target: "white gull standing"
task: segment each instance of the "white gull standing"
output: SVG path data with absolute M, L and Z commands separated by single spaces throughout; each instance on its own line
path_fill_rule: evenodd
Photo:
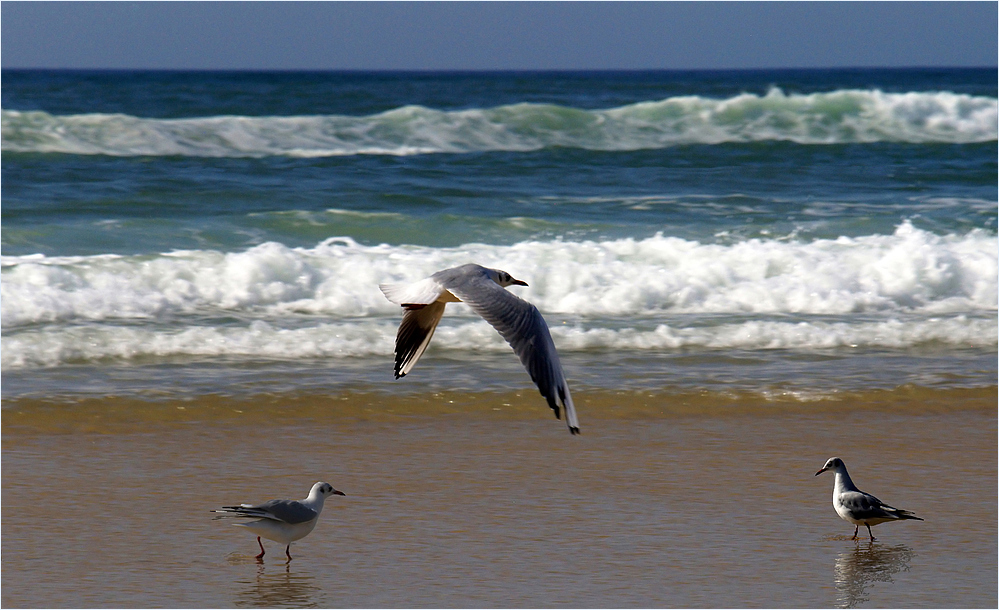
M 209 512 L 224 513 L 214 519 L 235 518 L 249 518 L 255 520 L 245 523 L 234 523 L 233 525 L 245 528 L 256 534 L 261 553 L 256 555 L 256 559 L 262 559 L 265 553 L 260 537 L 286 544 L 286 555 L 289 561 L 292 559 L 290 552 L 290 543 L 305 537 L 315 528 L 326 498 L 331 495 L 346 495 L 325 482 L 317 482 L 313 486 L 308 497 L 302 501 L 290 500 L 273 500 L 257 505 L 243 504 L 236 506 L 227 506 Z
M 578 420 L 559 357 L 547 325 L 538 308 L 504 289 L 512 285 L 527 286 L 526 282 L 514 278 L 507 272 L 474 264 L 467 264 L 434 273 L 431 277 L 411 284 L 379 284 L 380 288 L 388 300 L 402 306 L 405 311 L 397 334 L 395 352 L 395 375 L 397 379 L 409 373 L 426 349 L 449 302 L 464 302 L 494 327 L 511 346 L 558 418 L 563 408 L 571 435 L 579 433 Z
M 858 489 L 852 481 L 842 460 L 836 456 L 828 460 L 815 476 L 829 470 L 835 472 L 835 477 L 832 501 L 834 508 L 839 516 L 846 521 L 855 525 L 855 531 L 852 539 L 857 539 L 857 535 L 860 525 L 865 525 L 869 532 L 871 541 L 877 540 L 871 531 L 870 527 L 887 521 L 908 520 L 923 520 L 909 511 L 892 507 L 885 504 L 874 496 Z

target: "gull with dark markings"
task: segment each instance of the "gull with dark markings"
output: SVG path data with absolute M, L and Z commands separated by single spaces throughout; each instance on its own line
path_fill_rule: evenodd
M 828 460 L 815 476 L 829 470 L 833 471 L 835 475 L 832 503 L 838 515 L 844 520 L 856 526 L 852 539 L 856 540 L 860 525 L 865 525 L 869 531 L 871 542 L 876 540 L 871 531 L 871 526 L 890 521 L 907 520 L 923 520 L 909 511 L 892 507 L 884 503 L 874 496 L 858 489 L 852 481 L 842 460 L 836 456 Z
M 579 434 L 578 420 L 559 357 L 547 325 L 538 308 L 504 289 L 510 285 L 527 286 L 526 282 L 514 278 L 507 272 L 473 264 L 438 271 L 429 278 L 410 284 L 380 284 L 380 288 L 388 300 L 404 307 L 403 318 L 397 334 L 395 350 L 395 378 L 400 378 L 409 373 L 426 349 L 443 314 L 447 303 L 464 302 L 496 329 L 511 346 L 558 418 L 564 409 L 567 424 L 572 434 Z
M 289 561 L 292 559 L 290 552 L 290 544 L 307 536 L 316 526 L 326 498 L 331 495 L 346 495 L 325 482 L 317 482 L 313 486 L 308 497 L 303 500 L 273 500 L 257 505 L 243 504 L 235 506 L 226 506 L 209 512 L 222 513 L 214 519 L 237 518 L 245 518 L 254 520 L 246 523 L 234 523 L 233 525 L 245 528 L 256 534 L 260 552 L 255 558 L 259 560 L 265 556 L 265 550 L 260 537 L 286 544 L 286 555 Z

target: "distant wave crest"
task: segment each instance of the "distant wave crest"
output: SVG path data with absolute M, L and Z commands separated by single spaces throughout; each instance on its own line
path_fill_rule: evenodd
M 776 87 L 763 96 L 746 93 L 726 99 L 684 96 L 602 110 L 588 110 L 552 105 L 524 103 L 485 109 L 442 111 L 419 106 L 406 106 L 375 115 L 358 117 L 340 115 L 273 117 L 227 116 L 175 119 L 149 119 L 120 114 L 53 115 L 40 111 L 2 110 L 2 147 L 8 152 L 140 156 L 252 157 L 280 156 L 315 157 L 368 154 L 406 155 L 492 151 L 528 151 L 557 147 L 605 151 L 660 149 L 678 145 L 784 141 L 813 145 L 885 142 L 930 143 L 972 143 L 996 141 L 999 130 L 999 104 L 995 98 L 945 92 L 886 93 L 878 90 L 847 90 L 809 94 L 787 94 Z

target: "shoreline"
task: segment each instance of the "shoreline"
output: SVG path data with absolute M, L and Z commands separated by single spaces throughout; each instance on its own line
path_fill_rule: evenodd
M 5 439 L 21 436 L 88 433 L 109 434 L 214 425 L 233 427 L 313 422 L 326 425 L 351 422 L 401 422 L 438 417 L 493 421 L 553 420 L 555 416 L 535 390 L 524 390 L 501 392 L 437 392 L 405 394 L 364 391 L 325 393 L 264 394 L 245 396 L 207 395 L 184 399 L 144 399 L 131 397 L 88 397 L 75 400 L 6 399 L 2 401 L 2 433 Z M 605 391 L 580 393 L 574 397 L 584 433 L 590 421 L 685 418 L 690 417 L 715 418 L 817 414 L 831 411 L 842 414 L 868 411 L 880 413 L 920 414 L 970 410 L 996 410 L 997 387 L 940 389 L 905 386 L 892 390 L 829 393 L 824 397 L 810 398 L 791 391 L 764 395 L 758 392 L 697 392 Z

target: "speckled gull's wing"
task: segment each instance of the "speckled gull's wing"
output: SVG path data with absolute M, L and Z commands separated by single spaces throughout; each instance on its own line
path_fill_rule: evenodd
M 389 301 L 403 306 L 406 310 L 396 338 L 394 375 L 397 380 L 410 372 L 427 348 L 438 324 L 442 318 L 447 302 L 456 300 L 450 295 L 445 295 L 446 290 L 435 278 L 431 277 L 411 284 L 380 284 L 379 288 Z
M 446 289 L 467 304 L 495 328 L 513 348 L 556 416 L 560 419 L 560 406 L 565 409 L 567 423 L 571 433 L 579 434 L 578 420 L 559 357 L 546 322 L 536 307 L 511 293 L 482 274 L 461 274 L 439 278 Z
M 397 333 L 396 341 L 394 374 L 396 379 L 404 376 L 410 372 L 427 348 L 438 324 L 442 317 L 446 306 L 445 302 L 434 301 L 430 304 L 416 308 L 407 307 Z
M 289 524 L 295 524 L 307 522 L 318 517 L 319 513 L 298 501 L 292 500 L 272 500 L 259 505 L 226 506 L 219 512 L 232 513 L 225 516 L 268 519 Z

